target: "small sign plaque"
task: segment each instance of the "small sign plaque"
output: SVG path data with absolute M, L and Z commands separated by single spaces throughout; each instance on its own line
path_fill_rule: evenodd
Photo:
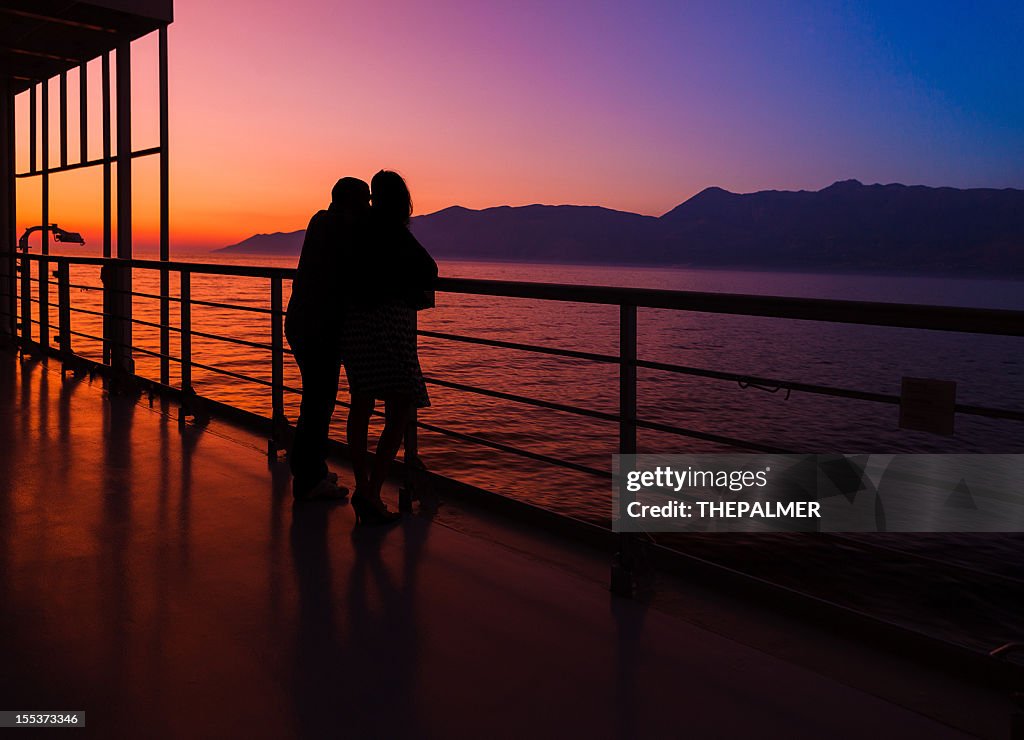
M 956 396 L 956 382 L 943 380 L 920 378 L 903 377 L 901 391 L 899 427 L 904 429 L 929 432 L 948 436 L 954 434 L 954 427 Z

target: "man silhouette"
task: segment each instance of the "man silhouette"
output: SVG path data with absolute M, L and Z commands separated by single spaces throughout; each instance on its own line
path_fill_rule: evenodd
M 315 214 L 307 227 L 285 321 L 285 333 L 301 373 L 303 394 L 289 461 L 293 479 L 293 495 L 296 500 L 345 498 L 349 490 L 337 486 L 337 476 L 329 472 L 326 463 L 329 429 L 338 391 L 341 362 L 339 338 L 343 306 L 338 284 L 343 262 L 359 239 L 369 207 L 370 186 L 360 179 L 345 176 L 334 185 L 330 207 Z

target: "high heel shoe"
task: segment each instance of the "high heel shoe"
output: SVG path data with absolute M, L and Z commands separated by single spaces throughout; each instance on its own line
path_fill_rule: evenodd
M 401 513 L 389 511 L 383 503 L 379 501 L 374 502 L 357 492 L 351 499 L 351 505 L 354 511 L 357 525 L 362 524 L 373 526 L 391 525 L 398 522 L 401 518 Z

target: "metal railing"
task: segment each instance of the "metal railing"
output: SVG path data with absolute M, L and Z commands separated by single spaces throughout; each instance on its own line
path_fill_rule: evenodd
M 301 390 L 285 383 L 285 357 L 290 354 L 283 337 L 284 283 L 294 277 L 295 269 L 271 267 L 25 254 L 14 254 L 20 277 L 10 277 L 3 293 L 12 299 L 0 304 L 0 326 L 12 327 L 10 312 L 17 306 L 16 324 L 22 345 L 56 354 L 67 360 L 84 360 L 72 349 L 75 336 L 104 343 L 103 364 L 114 365 L 137 352 L 161 360 L 161 377 L 144 379 L 182 395 L 185 414 L 191 413 L 190 400 L 197 398 L 191 372 L 196 368 L 269 389 L 274 451 L 282 445 L 281 429 L 286 428 L 285 393 L 301 394 Z M 430 376 L 427 383 L 447 389 L 618 424 L 617 453 L 637 452 L 637 430 L 644 429 L 700 440 L 743 450 L 784 453 L 792 451 L 771 444 L 637 417 L 637 370 L 641 369 L 727 381 L 774 391 L 799 392 L 886 404 L 900 404 L 899 395 L 765 376 L 756 376 L 644 359 L 637 348 L 637 308 L 643 308 L 1024 337 L 1024 311 L 966 308 L 624 288 L 441 278 L 437 292 L 600 305 L 618 307 L 618 353 L 607 354 L 423 329 L 419 335 L 443 341 L 558 357 L 617 367 L 619 378 L 618 409 L 616 414 Z M 271 353 L 271 380 L 267 380 L 195 360 L 191 347 L 195 337 L 265 350 Z M 192 297 L 192 278 L 196 275 L 266 279 L 269 308 Z M 267 316 L 267 343 L 195 329 L 192 318 L 194 305 Z M 609 471 L 419 420 L 416 427 L 463 441 L 606 479 L 612 477 Z M 103 268 L 104 311 L 94 311 L 72 305 L 71 289 L 95 289 L 99 286 L 73 282 L 72 269 L 83 265 Z M 161 295 L 119 288 L 134 282 L 118 278 L 117 271 L 154 271 L 160 274 Z M 124 301 L 116 301 L 120 294 L 162 301 L 161 319 L 156 323 L 132 316 Z M 957 403 L 956 414 L 1024 422 L 1021 410 Z M 132 332 L 117 327 L 135 324 L 161 331 L 160 352 L 121 340 Z M 75 330 L 72 316 L 77 313 L 103 318 L 102 337 Z M 49 326 L 48 294 L 53 285 L 57 290 L 58 327 Z M 180 365 L 180 385 L 170 386 L 167 363 Z M 167 304 L 179 304 L 179 325 L 171 325 Z M 169 295 L 170 274 L 178 275 L 179 295 Z M 179 355 L 170 354 L 169 334 L 178 335 Z M 37 297 L 31 296 L 30 283 L 35 279 Z M 409 442 L 415 451 L 414 431 Z M 120 369 L 133 372 L 131 364 Z

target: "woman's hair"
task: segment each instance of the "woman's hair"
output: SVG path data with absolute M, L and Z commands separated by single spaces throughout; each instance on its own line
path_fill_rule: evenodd
M 397 172 L 386 170 L 381 170 L 374 175 L 371 181 L 371 196 L 373 209 L 388 220 L 393 220 L 408 226 L 413 210 L 413 206 L 410 192 L 403 178 Z

